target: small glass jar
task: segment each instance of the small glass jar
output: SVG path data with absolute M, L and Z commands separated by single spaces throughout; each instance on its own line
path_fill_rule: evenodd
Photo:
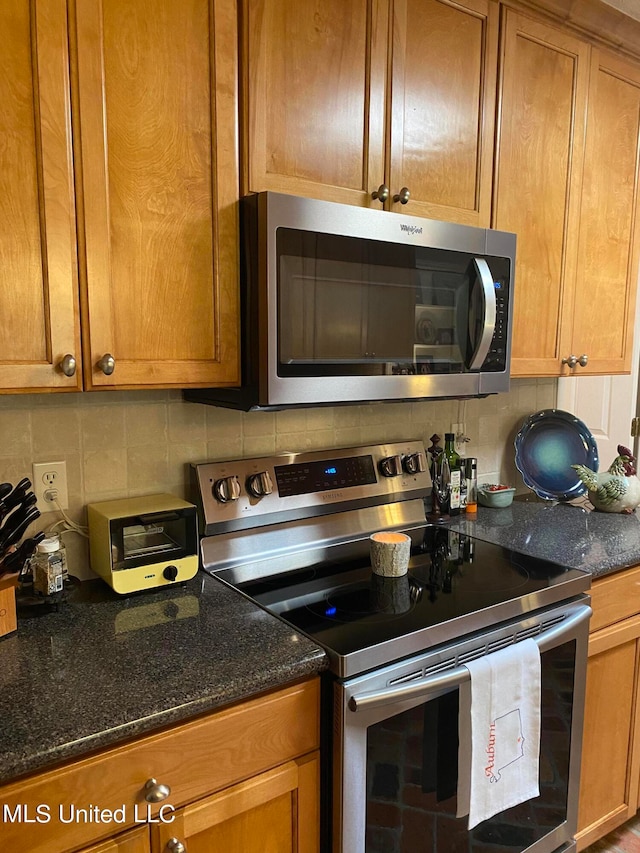
M 33 577 L 33 586 L 34 592 L 46 597 L 56 596 L 64 591 L 64 582 L 68 575 L 67 571 L 66 550 L 58 535 L 54 535 L 39 542 L 35 555 L 31 562 Z

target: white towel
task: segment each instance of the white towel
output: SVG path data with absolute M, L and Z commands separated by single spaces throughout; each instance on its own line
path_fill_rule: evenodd
M 468 829 L 496 814 L 539 795 L 540 705 L 541 686 L 539 649 L 534 640 L 528 639 L 467 663 L 471 678 L 460 687 L 458 796 L 457 817 L 469 815 Z

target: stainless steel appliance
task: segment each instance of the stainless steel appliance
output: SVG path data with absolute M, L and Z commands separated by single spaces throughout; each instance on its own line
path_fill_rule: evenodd
M 263 193 L 243 199 L 243 235 L 242 247 L 245 318 L 243 329 L 243 387 L 238 389 L 208 389 L 183 392 L 188 400 L 248 409 L 410 399 L 484 395 L 508 390 L 516 238 L 513 234 L 279 194 Z
M 470 535 L 426 523 L 423 501 L 429 486 L 423 445 L 418 441 L 193 465 L 194 498 L 202 514 L 201 560 L 204 569 L 325 646 L 331 665 L 324 682 L 324 796 L 325 834 L 321 850 L 337 853 L 393 853 L 417 849 L 430 853 L 497 849 L 510 853 L 545 853 L 574 850 L 589 615 L 589 575 L 484 542 Z M 501 813 L 468 831 L 466 819 L 456 819 L 458 686 L 469 676 L 464 663 L 531 636 L 540 645 L 542 678 L 542 723 L 539 797 Z M 383 579 L 371 573 L 368 536 L 378 530 L 400 530 L 412 536 L 412 554 L 407 576 Z

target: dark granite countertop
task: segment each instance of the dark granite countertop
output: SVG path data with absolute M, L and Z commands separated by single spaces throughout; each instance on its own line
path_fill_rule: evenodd
M 0 640 L 0 783 L 250 697 L 322 671 L 328 664 L 322 649 L 217 580 L 201 573 L 184 586 L 125 597 L 116 596 L 101 580 L 81 584 L 57 613 L 20 616 L 18 632 Z M 594 512 L 582 506 L 518 499 L 505 509 L 479 508 L 476 520 L 463 516 L 450 522 L 451 527 L 490 542 L 574 568 L 586 570 L 596 577 L 640 564 L 640 513 L 625 515 Z
M 516 499 L 509 507 L 498 509 L 479 507 L 476 521 L 465 515 L 451 521 L 451 529 L 458 529 L 478 538 L 569 567 L 585 570 L 597 577 L 640 564 L 640 512 L 629 514 L 594 512 L 586 501 L 580 505 L 547 503 L 533 498 L 529 500 Z
M 82 583 L 58 611 L 19 619 L 18 631 L 0 640 L 0 781 L 4 781 L 235 702 L 317 673 L 327 667 L 324 650 L 218 581 L 201 573 L 184 586 L 120 598 L 101 581 Z

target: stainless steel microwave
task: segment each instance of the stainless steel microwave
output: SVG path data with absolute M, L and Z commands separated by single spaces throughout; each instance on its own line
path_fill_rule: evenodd
M 362 402 L 483 396 L 508 390 L 514 288 L 515 234 L 274 193 L 266 192 L 244 198 L 241 204 L 243 315 L 242 342 L 242 388 L 185 390 L 185 399 L 246 409 L 345 404 Z

